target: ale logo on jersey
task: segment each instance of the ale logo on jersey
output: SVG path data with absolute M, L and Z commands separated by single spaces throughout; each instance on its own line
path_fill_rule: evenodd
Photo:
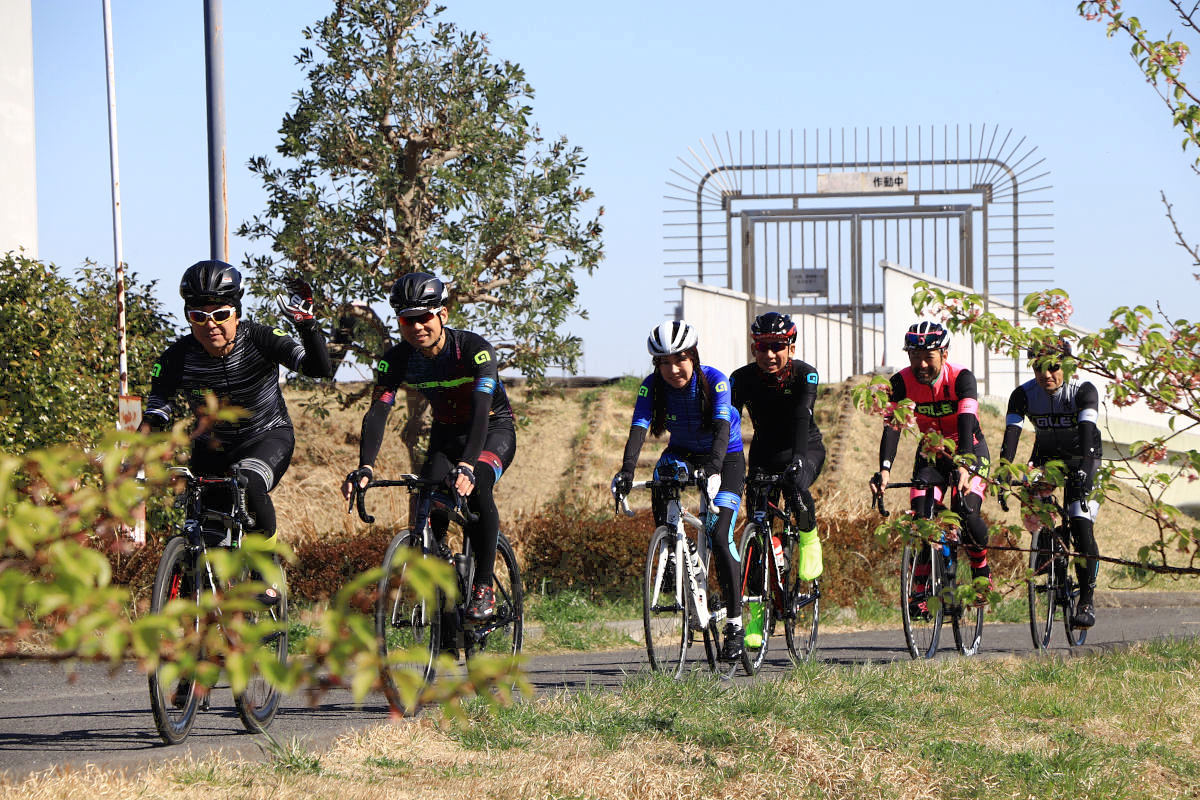
M 728 383 L 724 381 L 719 381 L 715 386 L 713 390 L 717 392 L 728 391 Z
M 475 355 L 474 360 L 476 364 L 482 364 L 490 361 L 490 356 L 489 352 L 485 350 L 486 351 L 481 351 Z
M 647 397 L 649 393 L 648 388 L 644 385 L 640 385 L 637 391 L 637 397 Z
M 919 414 L 929 417 L 940 417 L 949 416 L 955 413 L 955 405 L 946 400 L 926 403 L 920 403 L 916 405 L 916 409 Z
M 150 374 L 152 378 L 156 378 L 160 377 L 162 370 L 161 363 L 156 363 L 152 366 Z
M 377 367 L 377 371 L 380 373 L 387 373 L 389 368 L 389 363 L 385 360 L 379 360 Z

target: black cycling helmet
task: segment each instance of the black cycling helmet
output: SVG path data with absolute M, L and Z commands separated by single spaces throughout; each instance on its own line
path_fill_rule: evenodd
M 751 334 L 756 341 L 785 341 L 790 344 L 795 343 L 797 336 L 797 328 L 789 315 L 771 311 L 756 317 L 751 326 Z
M 389 302 L 399 317 L 419 316 L 436 311 L 444 307 L 448 294 L 448 288 L 443 282 L 432 274 L 421 272 L 408 273 L 396 280 L 392 288 Z
M 241 301 L 244 291 L 242 276 L 236 268 L 225 262 L 217 260 L 197 261 L 184 272 L 180 285 L 180 293 L 185 303 L 185 307 L 193 307 L 212 304 L 230 304 L 241 314 Z
M 949 346 L 950 335 L 942 324 L 934 321 L 920 321 L 910 326 L 905 336 L 903 351 L 918 350 L 935 350 L 944 349 Z

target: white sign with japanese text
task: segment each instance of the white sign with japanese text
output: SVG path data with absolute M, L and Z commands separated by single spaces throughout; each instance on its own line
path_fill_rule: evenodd
M 818 174 L 817 189 L 819 194 L 857 194 L 901 192 L 908 189 L 907 171 L 894 171 L 892 172 L 846 172 Z

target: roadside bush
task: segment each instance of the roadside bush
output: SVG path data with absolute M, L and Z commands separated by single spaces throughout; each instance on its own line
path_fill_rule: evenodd
M 584 592 L 591 600 L 639 595 L 649 538 L 655 528 L 650 510 L 639 511 L 635 517 L 551 506 L 540 512 L 519 518 L 513 526 L 514 540 L 523 569 L 523 578 L 527 592 L 542 591 L 553 594 L 569 589 Z

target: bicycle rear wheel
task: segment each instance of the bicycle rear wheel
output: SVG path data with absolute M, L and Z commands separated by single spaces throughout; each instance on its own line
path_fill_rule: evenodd
M 375 628 L 379 654 L 384 662 L 381 667 L 382 688 L 391 706 L 409 712 L 415 710 L 402 698 L 406 694 L 412 695 L 421 688 L 413 683 L 425 684 L 432 681 L 435 674 L 435 661 L 441 646 L 441 619 L 438 610 L 445 599 L 439 590 L 434 601 L 421 597 L 406 580 L 406 559 L 424 558 L 421 536 L 409 531 L 404 531 L 394 536 L 385 553 L 376 601 Z
M 955 608 L 952 617 L 952 629 L 957 650 L 964 656 L 972 656 L 978 652 L 981 642 L 985 607 L 965 604 L 955 599 Z M 972 574 L 965 550 L 960 548 L 954 560 L 954 582 L 958 585 L 972 585 Z
M 156 727 L 165 744 L 176 744 L 185 738 L 194 724 L 200 701 L 200 696 L 194 679 L 169 674 L 179 665 L 170 652 L 161 654 L 158 666 L 148 674 L 149 694 Z M 176 536 L 167 542 L 159 562 L 152 590 L 150 612 L 157 615 L 172 599 L 199 600 L 199 591 L 194 554 L 189 551 L 186 537 Z M 198 616 L 179 619 L 180 625 L 176 632 L 177 640 L 199 629 Z M 197 662 L 203 657 L 197 653 Z
M 270 683 L 256 663 L 245 690 L 235 697 L 235 704 L 240 718 L 247 730 L 254 733 L 264 732 L 270 724 L 278 711 L 281 699 L 280 691 Z M 280 626 L 280 630 L 264 636 L 260 649 L 251 657 L 277 662 L 282 666 L 286 665 L 288 656 L 288 594 L 285 582 L 278 587 L 279 600 L 276 606 L 260 613 L 247 615 L 249 623 L 270 621 Z
M 905 546 L 902 553 L 900 598 L 904 633 L 907 647 L 912 657 L 930 659 L 936 654 L 940 636 L 940 631 L 944 618 L 944 607 L 940 596 L 942 568 L 941 544 L 915 543 Z
M 689 633 L 685 566 L 679 563 L 681 552 L 675 532 L 665 526 L 659 526 L 651 537 L 647 558 L 643 586 L 643 616 L 646 647 L 652 669 L 678 677 L 682 674 L 686 663 Z
M 1059 588 L 1057 582 L 1059 570 L 1053 567 L 1058 549 L 1054 533 L 1046 528 L 1042 528 L 1035 534 L 1030 554 L 1029 568 L 1031 572 L 1027 585 L 1031 637 L 1035 648 L 1044 651 L 1049 645 L 1052 632 Z
M 744 529 L 740 549 L 740 560 L 742 567 L 740 586 L 743 616 L 747 633 L 750 629 L 751 607 L 761 609 L 761 640 L 757 646 L 752 646 L 750 641 L 745 642 L 741 659 L 742 667 L 748 675 L 756 674 L 764 661 L 773 624 L 773 607 L 771 589 L 774 578 L 769 572 L 773 570 L 768 533 L 752 522 Z
M 499 654 L 508 653 L 516 656 L 521 650 L 523 639 L 523 587 L 515 553 L 508 539 L 500 532 L 497 541 L 497 556 L 493 573 L 492 585 L 496 601 L 495 614 L 490 620 L 475 627 L 475 635 L 480 649 Z

